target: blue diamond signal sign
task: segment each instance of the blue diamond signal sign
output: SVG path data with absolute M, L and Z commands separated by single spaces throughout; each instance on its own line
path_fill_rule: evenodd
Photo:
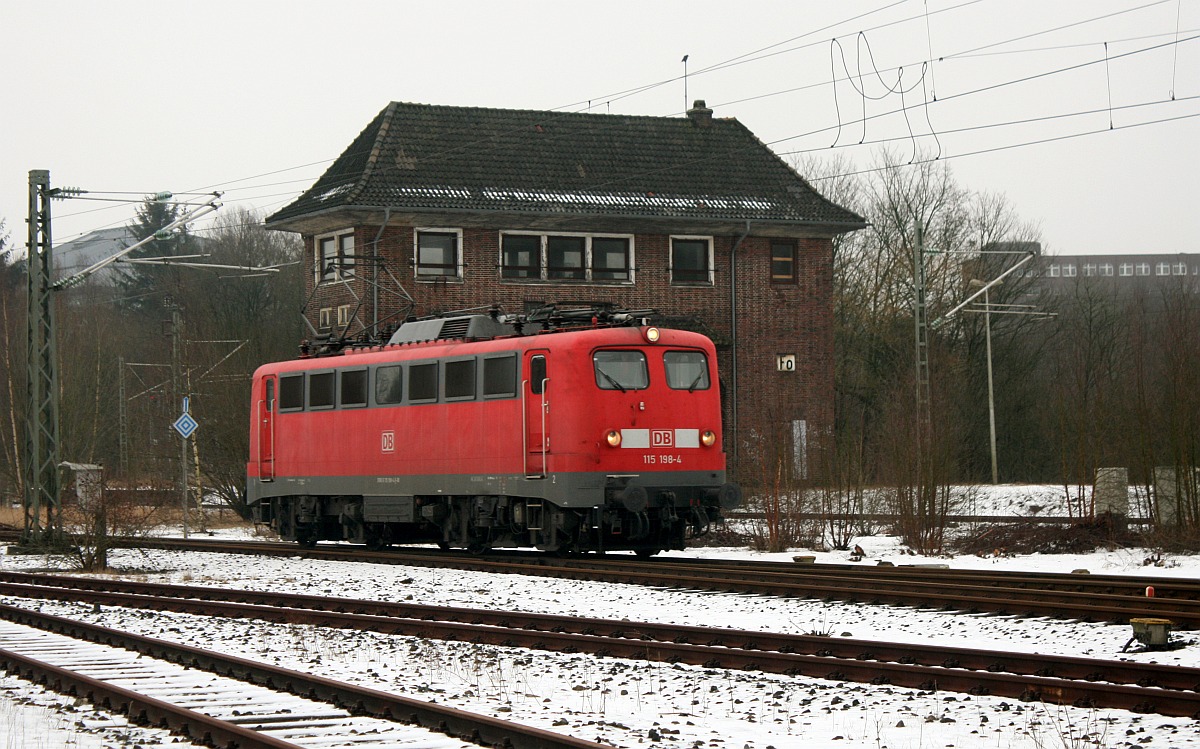
M 183 413 L 173 424 L 173 428 L 186 440 L 195 432 L 199 425 L 197 421 L 189 414 L 189 397 L 183 397 Z

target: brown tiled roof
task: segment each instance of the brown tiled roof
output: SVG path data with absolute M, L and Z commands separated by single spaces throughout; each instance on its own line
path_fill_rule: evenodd
M 836 232 L 863 227 L 863 218 L 826 200 L 738 121 L 710 117 L 705 125 L 692 119 L 423 105 L 393 102 L 384 108 L 308 191 L 267 219 L 267 224 L 286 229 L 294 220 L 338 209 L 390 209 L 411 212 L 473 211 L 711 221 L 762 221 L 823 227 Z

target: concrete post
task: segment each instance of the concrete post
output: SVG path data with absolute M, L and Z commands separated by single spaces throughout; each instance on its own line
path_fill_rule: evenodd
M 1097 468 L 1095 479 L 1095 511 L 1097 515 L 1108 513 L 1123 516 L 1128 516 L 1128 469 L 1123 467 Z
M 1165 526 L 1171 526 L 1178 525 L 1181 519 L 1180 514 L 1178 485 L 1175 466 L 1161 466 L 1154 469 L 1154 488 L 1155 504 L 1158 523 Z

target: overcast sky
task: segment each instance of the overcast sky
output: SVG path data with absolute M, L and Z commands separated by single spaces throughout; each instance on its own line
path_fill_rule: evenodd
M 1004 194 L 1024 219 L 1040 225 L 1047 251 L 1061 254 L 1200 251 L 1200 0 L 790 0 L 786 2 L 444 2 L 330 2 L 248 0 L 201 3 L 0 0 L 0 88 L 7 103 L 0 119 L 0 214 L 16 247 L 25 245 L 29 169 L 49 169 L 52 185 L 97 191 L 225 190 L 225 203 L 273 212 L 306 188 L 390 100 L 451 105 L 680 116 L 691 99 L 704 99 L 718 117 L 737 118 L 779 153 L 843 154 L 861 168 L 871 167 L 884 140 L 901 154 L 941 154 L 966 188 Z M 53 204 L 55 244 L 97 228 L 130 222 L 133 205 L 71 200 Z

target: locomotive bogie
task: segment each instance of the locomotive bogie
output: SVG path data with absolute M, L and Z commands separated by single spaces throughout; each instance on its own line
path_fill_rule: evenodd
M 477 550 L 520 546 L 555 551 L 630 549 L 644 553 L 681 547 L 740 501 L 740 489 L 726 482 L 713 345 L 706 337 L 681 331 L 619 327 L 470 341 L 442 341 L 378 347 L 337 356 L 267 365 L 255 373 L 247 495 L 259 521 L 271 524 L 282 538 L 304 543 L 335 539 L 367 544 L 426 543 Z

